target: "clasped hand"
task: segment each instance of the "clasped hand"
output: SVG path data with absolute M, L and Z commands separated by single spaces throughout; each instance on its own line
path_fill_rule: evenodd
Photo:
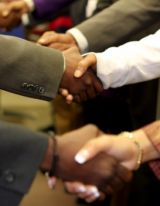
M 13 28 L 21 23 L 21 18 L 23 14 L 29 12 L 29 8 L 25 2 L 26 1 L 20 0 L 4 0 L 4 1 L 0 3 L 0 29 L 3 30 L 9 30 Z
M 99 139 L 102 133 L 96 126 L 92 125 L 88 125 L 79 129 L 65 134 L 58 138 L 57 137 L 58 142 L 59 160 L 57 166 L 55 175 L 64 181 L 74 182 L 75 181 L 83 182 L 85 184 L 89 187 L 91 187 L 91 185 L 95 185 L 94 188 L 98 188 L 101 192 L 106 193 L 119 189 L 127 182 L 131 180 L 132 174 L 129 170 L 122 166 L 117 159 L 109 155 L 105 152 L 97 152 L 97 154 L 84 164 L 80 164 L 76 162 L 75 157 L 78 151 L 89 141 L 93 139 Z M 98 198 L 98 189 L 96 192 Z M 75 182 L 74 184 L 71 186 L 75 186 Z M 70 182 L 66 184 L 71 184 Z M 95 189 L 94 192 L 95 195 Z
M 80 52 L 77 44 L 72 35 L 68 33 L 62 34 L 52 31 L 48 31 L 50 32 L 46 32 L 39 38 L 38 43 L 44 46 L 57 49 L 62 51 L 64 55 L 65 59 L 65 64 L 66 68 L 60 85 L 61 89 L 60 90 L 60 94 L 66 99 L 67 103 L 71 103 L 73 100 L 77 102 L 85 101 L 88 99 L 93 98 L 103 91 L 103 86 L 99 78 L 97 77 L 95 68 L 90 58 L 82 57 L 79 52 Z

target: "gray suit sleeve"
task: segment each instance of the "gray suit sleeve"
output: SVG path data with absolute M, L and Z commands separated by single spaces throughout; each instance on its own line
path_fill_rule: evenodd
M 58 88 L 60 83 L 64 68 L 64 61 L 62 53 L 56 50 L 40 46 L 35 44 L 18 38 L 0 35 L 0 89 L 2 89 L 22 95 L 40 99 L 49 100 L 53 99 L 57 93 Z
M 160 0 L 120 0 L 114 3 L 113 5 L 108 8 L 104 9 L 104 10 L 93 17 L 87 20 L 80 24 L 76 27 L 84 34 L 88 41 L 89 45 L 89 51 L 102 51 L 108 47 L 116 45 L 123 43 L 127 40 L 128 42 L 129 37 L 141 31 L 146 28 L 154 22 L 159 21 L 160 15 Z
M 0 181 L 0 193 L 1 201 L 0 205 L 3 206 L 16 205 L 15 203 L 19 202 L 23 196 L 29 189 L 34 178 L 44 157 L 47 147 L 48 143 L 48 139 L 47 135 L 41 133 L 30 131 L 20 126 L 12 125 L 14 124 L 4 123 L 0 122 Z M 9 197 L 13 200 L 12 204 L 8 204 L 10 201 Z

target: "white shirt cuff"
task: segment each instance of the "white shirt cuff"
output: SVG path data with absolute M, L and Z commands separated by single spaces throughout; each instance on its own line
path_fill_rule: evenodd
M 28 6 L 31 12 L 32 11 L 35 9 L 34 1 L 32 0 L 24 0 Z
M 76 28 L 71 28 L 73 29 L 69 29 L 67 32 L 71 34 L 74 38 L 78 45 L 81 52 L 82 53 L 86 53 L 88 50 L 88 42 L 86 38 L 82 33 L 81 31 Z
M 30 22 L 28 14 L 26 13 L 27 14 L 23 14 L 21 18 L 22 24 L 25 26 L 29 25 Z

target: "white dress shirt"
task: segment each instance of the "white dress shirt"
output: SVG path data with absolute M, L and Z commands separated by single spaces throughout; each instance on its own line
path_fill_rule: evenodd
M 150 35 L 144 38 L 139 41 L 134 41 L 130 42 L 118 47 L 112 47 L 108 49 L 101 53 L 95 53 L 97 58 L 97 75 L 101 80 L 105 89 L 112 87 L 112 88 L 119 87 L 124 85 L 129 84 L 145 81 L 160 77 L 160 29 L 154 34 Z
M 24 2 L 28 5 L 30 13 L 31 12 L 33 11 L 35 7 L 34 2 L 33 0 L 24 0 Z M 29 18 L 27 13 L 23 14 L 21 18 L 22 20 L 23 25 L 25 25 L 25 26 L 29 24 Z

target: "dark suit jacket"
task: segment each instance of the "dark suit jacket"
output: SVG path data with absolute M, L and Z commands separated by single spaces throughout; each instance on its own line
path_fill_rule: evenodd
M 29 189 L 41 162 L 42 162 L 45 153 L 47 148 L 48 143 L 48 139 L 46 135 L 36 132 L 30 131 L 24 128 L 7 123 L 0 122 L 0 206 L 18 206 L 23 196 Z
M 55 50 L 46 48 L 14 37 L 0 36 L 0 88 L 9 91 L 22 95 L 28 96 L 39 99 L 50 100 L 55 97 L 63 72 L 64 63 L 62 54 Z M 18 126 L 17 126 L 0 122 L 0 206 L 17 206 L 23 196 L 28 190 L 43 158 L 48 144 L 47 135 L 42 134 L 30 131 Z

